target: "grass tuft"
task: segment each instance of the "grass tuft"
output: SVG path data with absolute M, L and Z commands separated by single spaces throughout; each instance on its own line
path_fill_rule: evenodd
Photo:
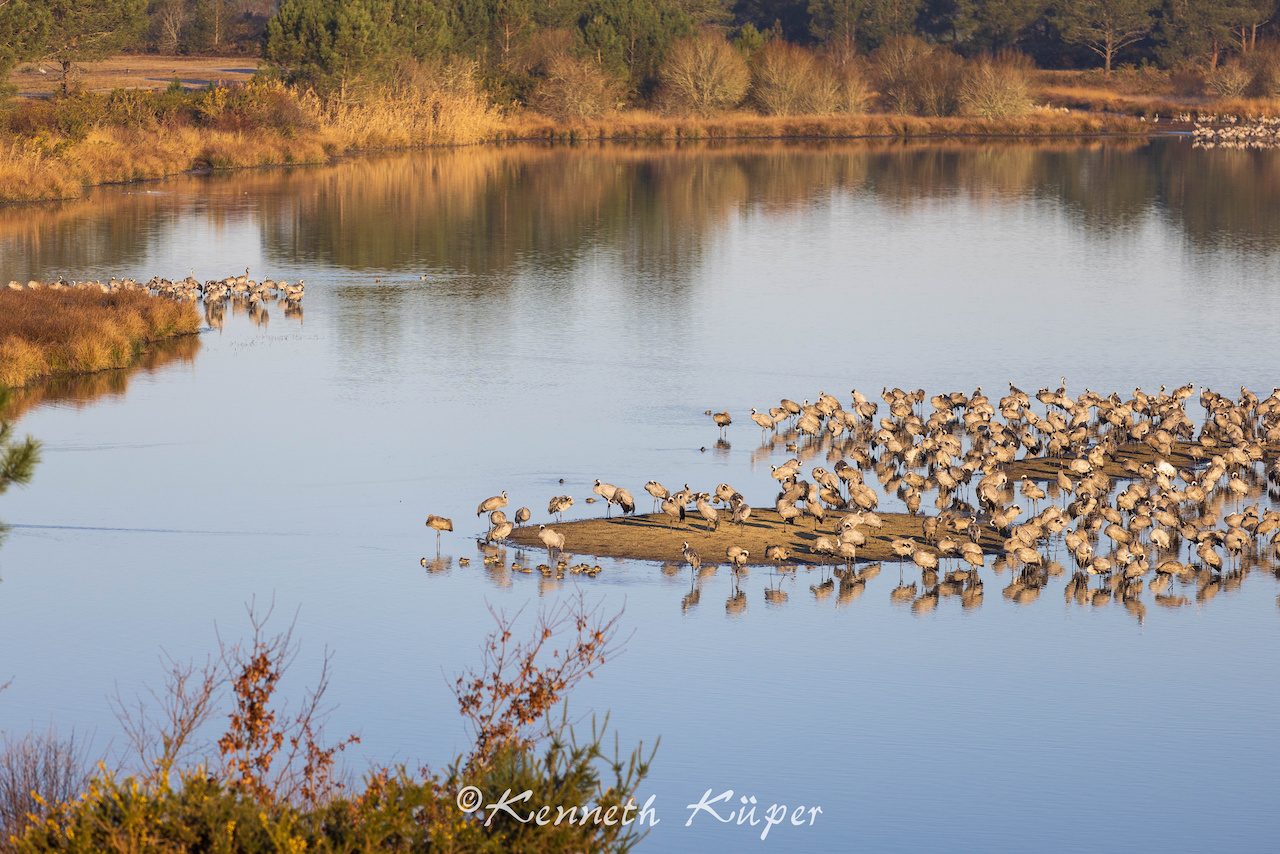
M 200 318 L 193 304 L 133 291 L 105 293 L 97 289 L 67 288 L 43 290 L 0 290 L 0 386 L 22 386 L 37 379 L 69 373 L 85 373 L 128 367 L 136 362 L 150 343 L 170 336 L 192 334 L 199 328 Z

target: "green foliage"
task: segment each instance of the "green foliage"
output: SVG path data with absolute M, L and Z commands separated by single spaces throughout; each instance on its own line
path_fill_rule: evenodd
M 607 721 L 582 742 L 563 721 L 551 733 L 546 751 L 503 748 L 487 766 L 470 769 L 455 763 L 444 778 L 401 767 L 370 772 L 357 794 L 332 798 L 308 809 L 286 802 L 266 802 L 231 786 L 199 767 L 180 773 L 176 786 L 100 771 L 77 800 L 49 805 L 47 816 L 17 841 L 19 854 L 120 854 L 137 851 L 311 852 L 459 851 L 504 854 L 511 852 L 627 852 L 645 835 L 636 818 L 640 805 L 633 799 L 654 755 L 637 748 L 630 756 L 606 755 Z M 485 827 L 488 810 L 471 819 L 456 806 L 457 792 L 465 786 L 476 786 L 490 805 L 507 793 L 533 792 L 529 799 L 512 807 L 526 815 L 525 805 L 550 807 L 553 820 L 560 808 L 601 806 L 601 816 L 612 806 L 620 819 L 623 807 L 632 802 L 628 825 L 566 820 L 545 826 L 515 820 L 495 810 L 491 826 Z
M 735 20 L 744 23 L 750 23 L 759 31 L 763 33 L 772 32 L 775 37 L 780 37 L 793 42 L 804 42 L 810 38 L 809 27 L 809 0 L 737 0 L 733 6 Z
M 47 37 L 50 20 L 47 9 L 40 3 L 26 0 L 9 0 L 0 6 L 0 98 L 6 97 L 13 91 L 7 82 L 10 73 L 19 62 L 38 55 Z
M 1046 13 L 1050 0 L 959 0 L 956 27 L 967 35 L 966 42 L 973 48 L 986 51 L 995 51 L 1011 48 L 1018 44 L 1031 26 Z
M 373 68 L 390 54 L 393 40 L 389 25 L 392 8 L 391 0 L 285 0 L 278 13 L 268 24 L 264 41 L 263 55 L 267 61 L 291 71 L 295 78 L 318 88 L 335 91 L 344 98 L 348 87 L 357 77 Z
M 856 51 L 859 37 L 872 6 L 873 0 L 810 0 L 808 8 L 810 19 L 810 33 L 830 49 L 851 57 Z
M 392 4 L 389 17 L 391 47 L 397 55 L 422 61 L 442 55 L 450 48 L 451 34 L 446 13 L 434 0 L 395 0 Z
M 637 91 L 646 92 L 652 88 L 663 65 L 677 40 L 694 33 L 694 20 L 671 0 L 586 0 L 578 19 L 580 53 L 594 57 L 605 70 L 627 78 Z
M 74 62 L 89 61 L 102 58 L 121 48 L 138 40 L 145 22 L 144 16 L 145 0 L 43 0 L 49 20 L 48 34 L 42 55 L 57 61 L 62 65 L 64 94 L 67 87 L 66 76 Z
M 892 38 L 911 35 L 917 31 L 918 19 L 923 6 L 923 0 L 869 0 L 863 28 L 869 44 L 880 45 Z
M 1057 16 L 1064 40 L 1085 46 L 1103 59 L 1105 71 L 1109 73 L 1117 52 L 1147 36 L 1155 24 L 1153 14 L 1160 0 L 1071 0 L 1057 4 Z
M 735 48 L 749 61 L 756 51 L 763 47 L 765 43 L 765 36 L 752 24 L 748 22 L 741 27 L 733 43 Z
M 12 423 L 5 418 L 11 399 L 11 390 L 0 386 L 0 495 L 4 494 L 11 485 L 25 486 L 29 483 L 40 458 L 40 443 L 28 435 L 22 442 L 16 441 Z M 7 530 L 0 522 L 0 540 Z
M 217 51 L 225 49 L 235 36 L 235 26 L 236 6 L 229 0 L 196 0 L 189 32 L 189 40 L 191 47 L 197 50 L 210 50 Z

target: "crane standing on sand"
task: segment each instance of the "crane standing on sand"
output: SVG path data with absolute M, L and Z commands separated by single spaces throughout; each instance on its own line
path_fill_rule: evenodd
M 619 487 L 615 492 L 613 502 L 619 504 L 624 516 L 629 514 L 634 515 L 635 511 L 635 502 L 630 492 L 624 488 Z
M 601 482 L 598 478 L 594 481 L 593 490 L 596 494 L 605 499 L 606 503 L 606 514 L 608 517 L 617 489 L 614 485 Z
M 651 480 L 645 484 L 645 489 L 655 499 L 655 510 L 658 506 L 658 503 L 665 500 L 670 497 L 669 491 L 657 481 Z

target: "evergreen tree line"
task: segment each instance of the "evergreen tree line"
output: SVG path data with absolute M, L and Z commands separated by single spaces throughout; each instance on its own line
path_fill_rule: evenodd
M 1041 68 L 1113 67 L 1122 61 L 1212 71 L 1233 55 L 1247 55 L 1276 28 L 1277 0 L 650 0 L 283 0 L 264 37 L 265 58 L 295 75 L 314 81 L 344 81 L 397 55 L 423 60 L 457 55 L 476 61 L 490 91 L 520 100 L 559 58 L 570 57 L 593 62 L 635 99 L 652 96 L 675 45 L 688 36 L 709 31 L 734 44 L 748 58 L 770 40 L 814 48 L 839 67 L 899 39 L 912 36 L 969 56 L 1015 51 L 1027 55 Z
M 342 89 L 354 78 L 383 72 L 398 59 L 432 60 L 461 58 L 475 62 L 489 92 L 501 101 L 524 100 L 557 59 L 590 61 L 634 101 L 650 98 L 677 41 L 710 30 L 748 57 L 769 40 L 815 48 L 839 66 L 908 35 L 951 48 L 963 56 L 1012 51 L 1022 52 L 1043 68 L 1113 67 L 1120 63 L 1151 63 L 1161 67 L 1212 71 L 1229 58 L 1248 55 L 1276 29 L 1277 0 L 0 0 L 0 72 L 26 59 L 45 58 L 68 65 L 121 50 L 212 51 L 260 46 L 266 59 L 295 78 L 322 88 Z

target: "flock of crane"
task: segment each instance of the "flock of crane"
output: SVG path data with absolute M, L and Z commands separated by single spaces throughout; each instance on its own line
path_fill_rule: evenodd
M 1280 146 L 1280 118 L 1259 117 L 1242 124 L 1224 126 L 1196 123 L 1193 132 L 1193 146 L 1199 148 L 1268 149 Z
M 17 281 L 9 281 L 8 288 L 12 290 L 68 289 L 97 290 L 106 293 L 121 291 L 145 291 L 178 300 L 203 300 L 207 303 L 216 303 L 231 298 L 242 299 L 251 304 L 277 298 L 285 302 L 299 303 L 304 296 L 305 283 L 301 281 L 295 284 L 267 279 L 259 282 L 249 278 L 249 267 L 245 274 L 201 282 L 194 277 L 194 268 L 186 279 L 175 281 L 156 276 L 144 284 L 130 278 L 121 279 L 70 281 L 62 277 L 48 282 L 30 280 L 24 285 Z
M 226 308 L 229 302 L 235 310 L 247 309 L 250 320 L 263 327 L 270 321 L 265 302 L 276 298 L 286 317 L 302 319 L 301 301 L 305 292 L 305 282 L 300 281 L 295 284 L 267 279 L 257 281 L 249 278 L 249 267 L 245 274 L 201 282 L 194 277 L 194 268 L 186 279 L 174 281 L 156 276 L 144 283 L 130 278 L 121 279 L 72 281 L 61 278 L 48 282 L 30 280 L 25 285 L 17 281 L 10 281 L 7 287 L 12 290 L 68 289 L 97 290 L 106 293 L 121 291 L 138 291 L 178 300 L 203 300 L 205 320 L 210 327 L 220 330 L 224 327 Z
M 842 594 L 869 580 L 880 567 L 855 566 L 860 550 L 885 524 L 878 511 L 882 496 L 896 495 L 908 515 L 921 518 L 922 537 L 894 537 L 890 548 L 899 561 L 900 578 L 890 597 L 925 610 L 942 597 L 957 594 L 966 605 L 981 601 L 982 571 L 995 551 L 995 570 L 1016 573 L 1004 595 L 1020 603 L 1036 599 L 1052 577 L 1068 573 L 1056 559 L 1061 546 L 1074 567 L 1063 592 L 1069 601 L 1096 605 L 1115 599 L 1141 618 L 1143 584 L 1160 605 L 1177 606 L 1190 601 L 1174 592 L 1174 583 L 1195 586 L 1198 601 L 1237 584 L 1250 568 L 1265 568 L 1280 577 L 1280 510 L 1261 506 L 1267 482 L 1280 487 L 1280 391 L 1262 399 L 1242 387 L 1238 398 L 1201 388 L 1197 398 L 1205 416 L 1198 427 L 1188 414 L 1185 401 L 1198 395 L 1193 386 L 1132 395 L 1068 394 L 1063 386 L 1029 395 L 1013 385 L 996 401 L 978 391 L 927 396 L 923 390 L 883 389 L 879 403 L 854 390 L 850 406 L 821 391 L 814 402 L 785 399 L 764 412 L 750 411 L 767 449 L 785 447 L 798 453 L 769 472 L 777 487 L 772 506 L 785 525 L 812 518 L 815 525 L 835 517 L 835 537 L 813 537 L 806 560 L 845 564 L 838 574 Z M 741 492 L 724 483 L 705 493 L 685 487 L 673 492 L 652 480 L 644 486 L 672 527 L 696 512 L 711 531 L 723 520 L 743 526 L 753 511 Z M 735 582 L 749 562 L 781 568 L 795 557 L 783 545 L 770 545 L 762 557 L 733 544 L 713 562 L 731 566 Z M 597 480 L 593 489 L 607 505 L 634 514 L 635 502 L 628 490 Z M 500 542 L 532 515 L 522 506 L 513 523 L 495 516 L 485 542 Z M 538 531 L 550 559 L 565 546 L 565 535 L 544 525 Z M 686 541 L 678 559 L 698 579 L 704 558 Z M 482 502 L 477 514 L 499 511 L 507 502 L 505 493 Z M 556 516 L 574 503 L 570 496 L 553 498 L 547 512 Z M 919 583 L 904 584 L 903 569 L 909 559 L 921 572 Z M 708 413 L 723 432 L 733 422 L 728 412 Z M 834 578 L 812 588 L 819 597 L 836 588 Z M 920 509 L 931 495 L 938 513 L 923 516 Z M 825 448 L 827 466 L 807 464 Z

